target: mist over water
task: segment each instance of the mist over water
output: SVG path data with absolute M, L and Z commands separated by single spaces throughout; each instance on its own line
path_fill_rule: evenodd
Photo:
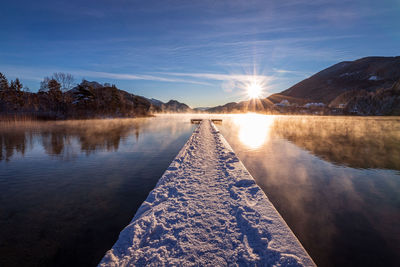
M 217 126 L 271 201 L 318 265 L 325 266 L 399 266 L 400 236 L 398 224 L 400 217 L 400 117 L 338 117 L 239 115 L 196 115 L 166 115 L 153 118 L 43 122 L 1 122 L 0 128 L 0 256 L 0 266 L 94 266 L 115 242 L 119 233 L 132 219 L 137 209 L 190 136 L 195 126 L 189 123 L 191 118 L 222 118 L 223 122 Z
M 400 218 L 400 118 L 331 117 L 238 115 L 226 118 L 219 129 L 301 242 L 319 266 L 399 266 L 400 232 L 398 225 Z

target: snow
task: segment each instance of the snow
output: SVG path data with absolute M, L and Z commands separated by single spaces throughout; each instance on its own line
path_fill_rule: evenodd
M 343 77 L 352 75 L 354 73 L 350 73 L 346 72 L 346 73 L 340 75 L 339 77 Z
M 280 103 L 276 103 L 275 106 L 282 106 L 283 107 L 290 106 L 290 102 L 287 100 L 286 99 L 282 100 Z
M 359 73 L 359 71 L 355 71 L 357 72 L 349 72 L 351 73 L 347 72 L 342 74 L 338 77 L 343 77 L 352 76 Z
M 326 105 L 323 103 L 315 103 L 311 102 L 313 103 L 308 103 L 304 105 L 305 108 L 316 107 L 323 107 Z
M 338 76 L 340 77 L 344 77 L 353 76 L 358 74 L 362 71 L 356 71 L 354 72 L 347 72 L 340 75 Z
M 375 81 L 379 80 L 378 76 L 374 75 L 370 76 L 369 80 L 371 80 Z
M 168 168 L 137 212 L 130 224 L 121 232 L 119 238 L 112 248 L 106 254 L 98 266 L 163 266 L 167 265 L 196 266 L 315 266 L 312 260 L 271 203 L 211 121 L 204 119 Z

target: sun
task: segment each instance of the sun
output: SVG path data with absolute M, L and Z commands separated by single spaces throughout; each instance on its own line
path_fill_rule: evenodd
M 262 88 L 260 84 L 253 82 L 247 86 L 247 92 L 248 96 L 252 99 L 259 98 L 261 96 L 262 92 Z

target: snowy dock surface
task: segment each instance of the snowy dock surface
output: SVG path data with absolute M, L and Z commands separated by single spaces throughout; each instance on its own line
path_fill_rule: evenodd
M 130 224 L 121 232 L 118 240 L 100 262 L 99 266 L 216 266 L 315 266 L 312 260 L 279 214 L 230 147 L 224 138 L 210 120 L 203 120 L 161 178 L 158 183 L 138 210 Z

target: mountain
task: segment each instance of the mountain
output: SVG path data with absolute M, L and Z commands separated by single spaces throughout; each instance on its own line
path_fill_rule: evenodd
M 275 109 L 273 103 L 268 99 L 250 99 L 252 100 L 237 102 L 239 103 L 233 102 L 227 103 L 227 104 L 207 109 L 207 112 L 214 113 L 232 113 L 253 112 L 271 112 Z
M 157 107 L 161 107 L 162 104 L 165 104 L 161 101 L 153 98 L 149 99 L 147 98 L 148 101 L 153 105 Z
M 153 112 L 170 113 L 184 113 L 193 112 L 193 110 L 189 106 L 184 103 L 179 102 L 176 100 L 171 100 L 166 103 L 163 102 L 159 100 L 152 98 L 151 99 L 147 99 L 152 105 L 152 106 L 158 108 L 153 110 L 155 111 Z
M 390 88 L 400 77 L 400 56 L 396 57 L 367 57 L 352 61 L 341 62 L 321 71 L 310 77 L 298 83 L 286 90 L 268 98 L 272 101 L 277 101 L 273 98 L 280 99 L 287 98 L 290 102 L 289 98 L 294 102 L 321 102 L 328 105 L 337 98 L 344 98 L 343 94 L 353 91 L 363 90 L 369 92 L 374 92 L 382 88 Z M 343 104 L 337 101 L 333 103 Z
M 175 100 L 171 100 L 166 103 L 162 104 L 161 107 L 162 112 L 173 113 L 186 113 L 194 111 L 187 105 L 183 103 L 179 102 Z
M 232 113 L 237 110 L 236 109 L 237 103 L 235 102 L 229 102 L 231 103 L 227 103 L 227 104 L 214 107 L 207 109 L 207 112 L 214 113 Z
M 270 113 L 301 114 L 348 114 L 371 115 L 393 115 L 398 114 L 399 105 L 398 90 L 400 78 L 400 56 L 395 57 L 367 57 L 352 61 L 341 62 L 325 69 L 281 92 L 267 97 L 269 98 L 244 101 L 237 103 L 233 102 L 208 109 L 206 112 L 221 113 L 257 112 Z
M 212 107 L 199 107 L 192 109 L 195 111 L 201 112 L 204 112 L 211 108 Z

